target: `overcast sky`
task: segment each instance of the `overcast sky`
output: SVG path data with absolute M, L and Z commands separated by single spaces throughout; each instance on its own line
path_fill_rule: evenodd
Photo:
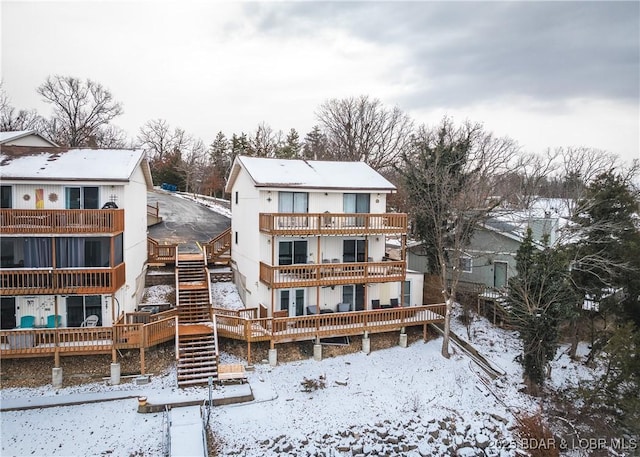
M 177 1 L 113 2 L 11 2 L 2 0 L 2 80 L 13 105 L 49 115 L 51 109 L 40 100 L 35 90 L 51 73 L 92 79 L 106 86 L 123 105 L 125 114 L 113 121 L 133 137 L 147 120 L 161 118 L 210 143 L 218 131 L 228 134 L 254 131 L 263 121 L 275 130 L 297 129 L 302 138 L 316 122 L 316 110 L 325 100 L 365 94 L 406 111 L 418 124 L 436 125 L 445 113 L 460 122 L 466 119 L 484 123 L 488 130 L 515 138 L 527 152 L 541 152 L 548 147 L 585 146 L 604 149 L 628 159 L 640 157 L 640 2 L 331 2 L 290 2 L 234 3 Z

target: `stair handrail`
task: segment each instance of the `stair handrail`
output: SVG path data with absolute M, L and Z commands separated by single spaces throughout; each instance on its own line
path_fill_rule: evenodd
M 206 254 L 205 258 L 207 262 L 212 261 L 214 258 L 227 251 L 230 251 L 231 247 L 231 229 L 230 227 L 225 230 L 209 241 L 203 244 L 203 246 L 207 246 L 211 248 Z M 218 247 L 222 249 L 223 250 L 219 250 Z

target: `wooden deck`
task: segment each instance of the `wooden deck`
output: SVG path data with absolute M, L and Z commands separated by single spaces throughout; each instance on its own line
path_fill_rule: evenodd
M 384 261 L 382 262 L 319 263 L 315 264 L 297 264 L 281 266 L 273 266 L 260 262 L 260 280 L 271 288 L 278 288 L 308 287 L 321 286 L 332 286 L 344 284 L 352 284 L 394 282 L 405 280 L 406 272 L 406 261 Z
M 176 323 L 175 310 L 157 314 L 146 324 L 138 323 L 119 323 L 111 327 L 77 327 L 0 330 L 0 358 L 18 358 L 105 354 L 111 354 L 113 350 L 124 349 L 142 349 L 154 346 L 164 342 L 174 340 L 176 332 Z M 128 320 L 123 318 L 123 322 Z
M 259 213 L 259 228 L 261 232 L 273 235 L 312 236 L 324 235 L 381 234 L 407 234 L 407 215 L 403 213 L 385 213 L 381 214 L 367 213 Z
M 404 307 L 378 310 L 323 314 L 306 316 L 271 318 L 246 317 L 246 309 L 243 313 L 226 309 L 214 308 L 219 336 L 251 342 L 269 341 L 273 344 L 341 336 L 360 335 L 366 333 L 378 333 L 399 330 L 404 327 L 440 322 L 444 322 L 444 317 L 446 305 L 442 304 L 413 307 Z
M 65 294 L 107 294 L 114 293 L 125 284 L 125 263 L 112 268 L 65 268 L 53 269 L 47 268 L 31 269 L 27 268 L 5 269 L 0 270 L 0 294 L 9 296 L 20 295 Z
M 106 233 L 113 234 L 122 232 L 124 228 L 124 209 L 0 209 L 0 228 L 3 234 L 17 234 L 21 235 L 36 234 L 89 234 Z

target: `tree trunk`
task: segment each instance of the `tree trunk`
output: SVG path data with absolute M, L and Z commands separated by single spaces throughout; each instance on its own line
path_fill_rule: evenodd
M 575 360 L 577 351 L 578 343 L 578 332 L 577 317 L 572 317 L 570 321 L 570 325 L 569 329 L 571 340 L 571 345 L 569 351 L 569 355 L 572 360 Z
M 444 329 L 442 349 L 442 356 L 448 359 L 450 357 L 449 350 L 450 328 L 450 323 L 452 307 L 452 302 L 449 298 L 446 301 L 446 308 L 444 325 Z

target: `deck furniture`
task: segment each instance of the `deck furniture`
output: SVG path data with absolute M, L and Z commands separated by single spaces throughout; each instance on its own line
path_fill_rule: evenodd
M 90 315 L 81 323 L 81 327 L 96 327 L 100 318 L 96 315 Z
M 30 315 L 26 315 L 21 317 L 20 324 L 20 328 L 34 328 L 35 326 L 35 316 Z
M 47 318 L 47 328 L 59 328 L 61 325 L 62 320 L 62 316 L 60 315 L 48 315 Z

